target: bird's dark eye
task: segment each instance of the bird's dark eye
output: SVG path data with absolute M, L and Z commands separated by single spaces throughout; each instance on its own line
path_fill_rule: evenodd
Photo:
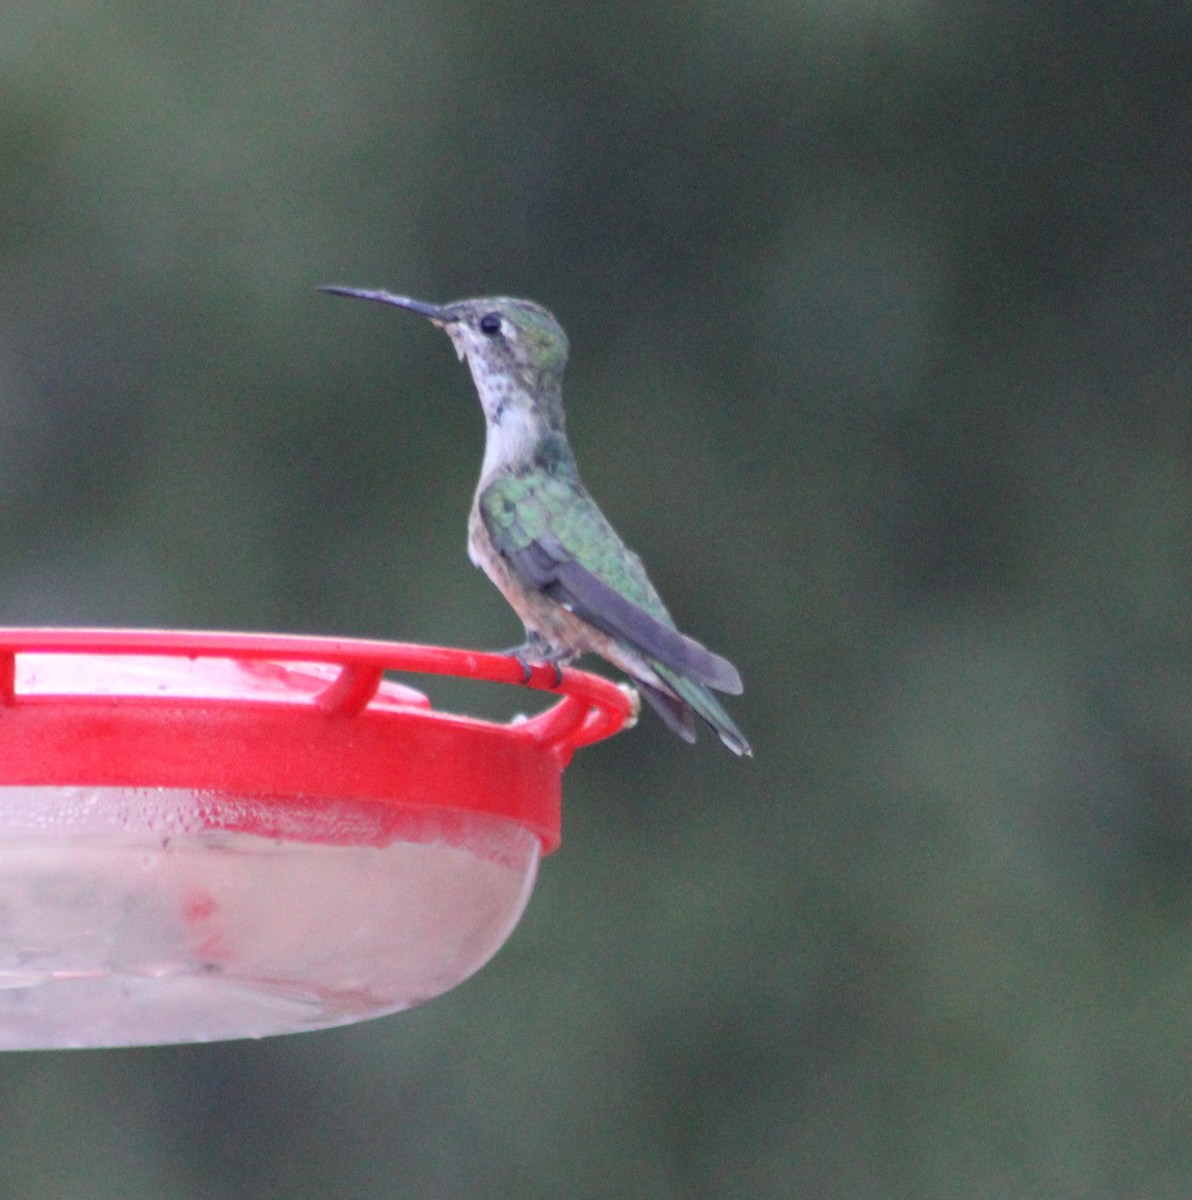
M 501 318 L 499 314 L 495 312 L 490 312 L 481 317 L 479 324 L 480 331 L 490 337 L 495 336 L 501 331 Z

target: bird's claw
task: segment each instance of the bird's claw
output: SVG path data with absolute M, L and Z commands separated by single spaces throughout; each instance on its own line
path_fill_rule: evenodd
M 524 653 L 518 649 L 514 649 L 506 652 L 519 666 L 522 671 L 521 685 L 527 685 L 532 677 L 532 668 Z
M 562 685 L 563 675 L 559 660 L 564 656 L 551 653 L 543 654 L 541 642 L 533 640 L 504 652 L 516 661 L 522 670 L 522 685 L 528 684 L 532 678 L 534 665 L 553 666 L 555 677 L 551 687 L 556 689 Z

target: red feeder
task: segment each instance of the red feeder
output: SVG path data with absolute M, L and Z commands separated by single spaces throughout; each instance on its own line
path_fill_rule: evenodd
M 617 733 L 635 718 L 632 692 L 586 672 L 535 667 L 527 686 L 562 696 L 544 713 L 503 724 L 436 712 L 422 693 L 383 678 L 385 671 L 431 673 L 518 684 L 524 672 L 509 656 L 363 640 L 153 631 L 0 629 L 0 1048 L 132 1045 L 268 1035 L 329 1026 L 387 1014 L 434 997 L 467 978 L 494 954 L 520 919 L 541 857 L 559 843 L 561 776 L 575 748 Z

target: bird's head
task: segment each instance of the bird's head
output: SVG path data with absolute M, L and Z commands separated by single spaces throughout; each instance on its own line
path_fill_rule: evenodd
M 502 297 L 467 299 L 439 306 L 392 293 L 327 285 L 325 292 L 393 305 L 423 315 L 449 335 L 460 359 L 468 364 L 490 426 L 499 422 L 509 406 L 532 410 L 550 428 L 562 429 L 561 382 L 569 351 L 568 337 L 550 312 L 532 301 Z

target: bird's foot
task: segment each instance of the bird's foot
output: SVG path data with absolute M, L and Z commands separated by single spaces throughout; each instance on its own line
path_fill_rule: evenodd
M 573 655 L 567 651 L 549 647 L 542 638 L 534 634 L 530 634 L 525 643 L 502 652 L 518 662 L 523 672 L 522 685 L 527 684 L 531 679 L 534 665 L 548 665 L 554 668 L 555 677 L 552 687 L 557 688 L 562 684 L 562 673 L 561 664 L 570 660 Z

